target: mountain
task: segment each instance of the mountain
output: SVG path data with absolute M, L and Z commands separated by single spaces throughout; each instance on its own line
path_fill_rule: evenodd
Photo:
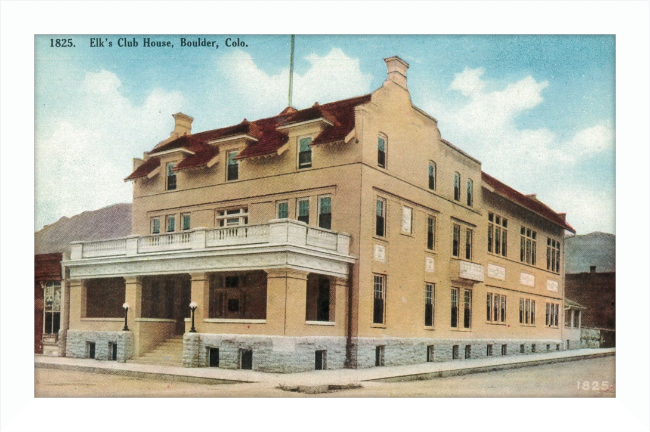
M 108 206 L 98 210 L 84 212 L 69 218 L 63 217 L 53 224 L 45 226 L 35 234 L 35 254 L 63 252 L 67 253 L 70 249 L 69 244 L 74 241 L 85 241 L 124 237 L 131 234 L 132 206 L 129 202 Z
M 565 272 L 569 274 L 590 272 L 590 266 L 596 266 L 596 272 L 614 272 L 616 256 L 615 251 L 616 235 L 600 232 L 595 232 L 584 235 L 576 235 L 565 240 Z

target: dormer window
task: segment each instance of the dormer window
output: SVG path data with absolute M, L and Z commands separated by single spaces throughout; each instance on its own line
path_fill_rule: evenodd
M 299 139 L 298 169 L 309 168 L 312 166 L 312 153 L 310 145 L 312 141 L 312 137 L 304 137 Z
M 229 151 L 227 154 L 227 181 L 238 180 L 238 167 L 239 161 L 234 158 L 238 155 L 238 151 Z
M 384 137 L 380 136 L 378 138 L 378 143 L 377 147 L 378 151 L 378 156 L 377 163 L 379 167 L 384 168 L 386 167 L 386 140 Z
M 176 190 L 177 185 L 176 178 L 176 172 L 172 170 L 175 166 L 175 163 L 168 163 L 167 166 L 167 190 Z

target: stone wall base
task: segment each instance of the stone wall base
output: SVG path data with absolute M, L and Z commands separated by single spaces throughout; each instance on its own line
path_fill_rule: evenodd
M 566 346 L 562 340 L 468 339 L 381 338 L 353 338 L 350 366 L 346 365 L 346 337 L 302 337 L 256 336 L 225 334 L 186 333 L 184 337 L 183 363 L 184 367 L 210 367 L 210 353 L 212 348 L 212 360 L 215 366 L 228 369 L 242 369 L 242 357 L 246 349 L 252 351 L 252 370 L 279 373 L 290 373 L 314 370 L 316 366 L 316 351 L 325 351 L 323 361 L 325 369 L 360 368 L 376 367 L 378 361 L 382 366 L 392 366 L 424 363 L 428 361 L 452 361 L 456 351 L 458 360 L 486 358 L 490 356 L 521 355 L 561 350 L 565 350 Z M 578 349 L 579 345 L 572 345 L 571 349 Z M 491 345 L 491 354 L 488 354 L 488 345 Z
M 128 359 L 132 358 L 133 348 L 133 334 L 129 331 L 84 331 L 68 330 L 66 337 L 66 356 L 76 358 L 90 358 L 90 344 L 95 343 L 95 353 L 94 358 L 101 360 L 111 360 L 111 349 L 113 344 L 117 344 L 117 362 L 124 362 Z

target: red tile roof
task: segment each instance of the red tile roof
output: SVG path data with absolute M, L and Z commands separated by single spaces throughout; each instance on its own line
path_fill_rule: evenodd
M 160 157 L 150 157 L 141 165 L 130 175 L 124 181 L 133 180 L 146 176 L 160 166 Z
M 482 171 L 482 180 L 492 188 L 495 193 L 539 215 L 561 227 L 574 233 L 576 233 L 575 229 L 565 221 L 565 219 L 546 205 L 538 200 L 527 196 L 510 187 Z
M 321 105 L 316 104 L 309 108 L 300 111 L 289 106 L 276 116 L 250 122 L 245 119 L 237 125 L 183 136 L 171 141 L 158 144 L 151 153 L 154 155 L 160 152 L 182 148 L 192 151 L 194 155 L 188 155 L 173 169 L 177 171 L 185 168 L 205 166 L 218 152 L 218 147 L 207 143 L 215 140 L 242 135 L 249 135 L 257 140 L 250 140 L 237 157 L 237 159 L 275 154 L 288 140 L 288 135 L 277 127 L 322 118 L 333 124 L 328 126 L 313 140 L 312 145 L 339 141 L 343 139 L 351 132 L 355 125 L 354 108 L 370 101 L 371 95 L 362 96 Z M 148 160 L 124 180 L 133 180 L 147 175 L 161 164 L 158 157 L 152 155 Z

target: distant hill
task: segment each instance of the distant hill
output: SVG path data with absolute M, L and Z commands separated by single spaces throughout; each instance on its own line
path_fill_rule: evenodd
M 596 266 L 596 272 L 615 272 L 615 235 L 601 232 L 594 232 L 586 235 L 578 235 L 565 239 L 565 272 L 568 274 L 590 272 L 590 266 Z
M 117 238 L 131 235 L 132 213 L 132 205 L 127 203 L 113 205 L 94 211 L 87 211 L 69 218 L 64 216 L 56 222 L 43 228 L 35 233 L 35 254 L 54 253 L 64 253 L 70 250 L 69 244 L 73 241 L 87 241 L 111 238 Z

